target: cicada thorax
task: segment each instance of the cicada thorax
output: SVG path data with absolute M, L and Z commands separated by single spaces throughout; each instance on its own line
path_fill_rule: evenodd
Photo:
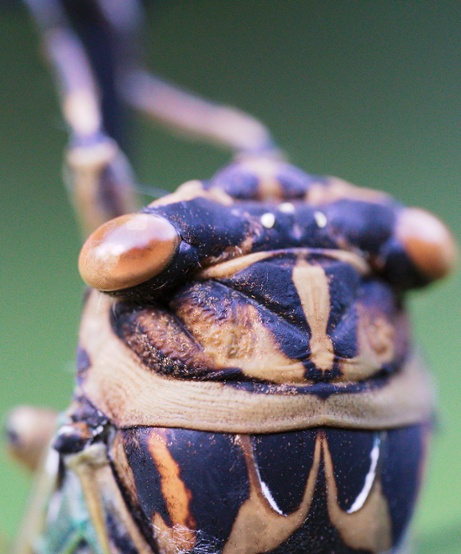
M 418 488 L 433 407 L 431 387 L 423 368 L 413 351 L 403 304 L 403 290 L 432 280 L 429 262 L 414 245 L 424 240 L 417 219 L 443 227 L 431 216 L 412 214 L 384 194 L 360 189 L 338 180 L 315 178 L 276 160 L 249 160 L 238 161 L 206 183 L 191 182 L 132 216 L 127 216 L 101 227 L 86 243 L 80 259 L 81 273 L 90 285 L 110 295 L 93 290 L 87 297 L 80 336 L 79 398 L 105 416 L 110 431 L 97 439 L 105 444 L 112 471 L 133 520 L 154 552 L 345 552 L 375 553 L 387 551 L 399 544 L 409 521 Z M 443 255 L 432 252 L 439 273 L 450 265 Z M 86 418 L 80 408 L 69 414 L 74 423 Z M 439 240 L 449 242 L 447 233 L 439 233 Z
M 400 542 L 412 512 L 419 484 L 425 451 L 426 428 L 416 425 L 387 431 L 349 430 L 322 427 L 274 434 L 237 434 L 205 432 L 187 429 L 143 427 L 118 431 L 112 452 L 115 472 L 133 510 L 137 513 L 144 528 L 150 530 L 161 552 L 303 552 L 385 552 Z

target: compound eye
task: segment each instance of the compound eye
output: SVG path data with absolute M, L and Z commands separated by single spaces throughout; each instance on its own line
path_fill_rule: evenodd
M 176 252 L 180 241 L 180 237 L 175 229 L 166 219 L 148 214 L 137 213 L 121 216 L 106 223 L 101 226 L 89 236 L 82 248 L 79 259 L 79 271 L 84 281 L 90 286 L 101 291 L 108 292 L 126 289 L 140 284 L 154 277 L 163 271 L 168 265 Z
M 405 208 L 399 215 L 396 228 L 396 234 L 398 239 L 404 247 L 409 257 L 423 275 L 430 280 L 435 280 L 443 277 L 456 267 L 458 259 L 458 251 L 456 243 L 446 226 L 432 214 L 421 209 L 415 208 Z

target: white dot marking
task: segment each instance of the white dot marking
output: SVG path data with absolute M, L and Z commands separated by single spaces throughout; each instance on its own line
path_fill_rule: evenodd
M 314 211 L 314 216 L 316 223 L 317 224 L 319 228 L 324 228 L 327 224 L 327 219 L 326 215 L 323 212 L 317 211 L 315 213 Z
M 279 210 L 284 213 L 292 213 L 296 210 L 295 209 L 294 205 L 290 202 L 285 202 L 279 205 Z
M 262 215 L 260 219 L 261 223 L 265 228 L 269 229 L 275 226 L 275 215 L 272 213 L 266 213 Z

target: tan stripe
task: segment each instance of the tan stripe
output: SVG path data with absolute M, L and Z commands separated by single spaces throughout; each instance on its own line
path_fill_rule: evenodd
M 301 248 L 291 248 L 287 249 L 267 251 L 263 252 L 256 252 L 228 260 L 208 267 L 197 273 L 196 278 L 201 280 L 210 279 L 218 279 L 229 278 L 241 271 L 260 261 L 282 255 L 297 255 L 301 256 L 316 255 L 320 255 L 326 258 L 331 258 L 350 265 L 361 275 L 366 275 L 370 273 L 370 268 L 365 259 L 354 253 L 345 250 Z
M 162 206 L 169 205 L 180 202 L 184 202 L 193 200 L 197 198 L 204 198 L 226 206 L 229 206 L 233 204 L 233 199 L 221 189 L 214 188 L 207 190 L 205 190 L 201 181 L 197 180 L 192 180 L 183 184 L 174 192 L 152 202 L 147 206 L 150 208 L 154 208 Z
M 330 296 L 328 280 L 324 270 L 320 266 L 309 264 L 305 259 L 299 259 L 293 270 L 292 278 L 296 289 L 300 298 L 301 303 L 306 319 L 311 331 L 311 335 L 309 343 L 311 353 L 310 358 L 317 368 L 323 371 L 331 370 L 333 367 L 335 354 L 333 344 L 327 333 L 327 328 L 330 312 Z
M 272 252 L 257 252 L 229 260 L 206 268 L 197 274 L 197 278 L 202 280 L 211 279 L 220 279 L 229 278 L 241 271 L 260 261 L 273 257 L 274 253 Z
M 346 545 L 354 549 L 375 552 L 387 552 L 392 546 L 392 527 L 387 500 L 383 494 L 380 479 L 376 478 L 364 505 L 354 513 L 348 513 L 339 507 L 337 497 L 337 487 L 334 476 L 333 464 L 325 435 L 323 435 L 323 452 L 325 468 L 325 475 L 327 490 L 327 503 L 330 520 L 339 532 Z
M 223 554 L 254 554 L 271 550 L 275 548 L 288 539 L 296 529 L 300 527 L 308 515 L 314 495 L 321 455 L 321 444 L 319 440 L 316 441 L 312 466 L 306 483 L 303 497 L 298 508 L 288 515 L 280 514 L 272 508 L 262 491 L 262 484 L 256 468 L 251 443 L 247 435 L 238 437 L 245 455 L 250 484 L 250 492 L 249 497 L 244 503 L 239 511 L 228 540 L 223 550 Z

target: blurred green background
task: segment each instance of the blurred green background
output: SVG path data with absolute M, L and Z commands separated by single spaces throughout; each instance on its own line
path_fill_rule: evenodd
M 336 175 L 361 185 L 383 189 L 407 203 L 421 206 L 439 214 L 461 238 L 461 151 L 460 146 L 461 90 L 461 5 L 460 1 L 280 0 L 165 1 L 149 7 L 145 58 L 153 69 L 172 80 L 213 99 L 238 106 L 262 118 L 294 162 L 312 173 Z M 35 33 L 24 9 L 2 6 L 0 20 L 0 419 L 15 405 L 23 403 L 65 408 L 73 387 L 73 360 L 83 287 L 75 267 L 80 241 L 61 183 L 61 156 L 66 137 L 51 81 L 39 57 Z M 440 402 L 440 429 L 434 440 L 426 484 L 414 525 L 420 554 L 451 554 L 461 552 L 461 382 L 460 359 L 461 281 L 459 275 L 410 297 L 415 334 L 433 368 L 437 380 Z M 131 156 L 140 182 L 171 189 L 187 179 L 208 177 L 228 159 L 226 153 L 178 139 L 137 120 Z M 7 538 L 14 534 L 27 499 L 29 480 L 2 452 L 0 456 L 0 534 Z

